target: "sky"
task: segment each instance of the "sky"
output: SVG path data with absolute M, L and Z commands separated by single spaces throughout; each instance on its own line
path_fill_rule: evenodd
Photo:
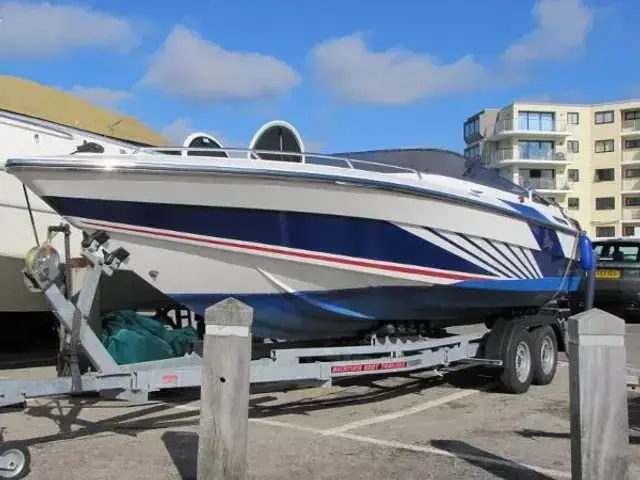
M 229 1 L 207 0 L 0 1 L 0 74 L 20 76 L 67 91 L 118 113 L 134 116 L 177 143 L 195 130 L 212 134 L 226 146 L 247 147 L 254 133 L 265 122 L 276 119 L 289 121 L 299 130 L 308 151 L 331 153 L 368 149 L 411 147 L 438 147 L 463 152 L 463 120 L 484 108 L 503 107 L 514 101 L 551 101 L 559 103 L 595 103 L 640 97 L 640 52 L 637 37 L 640 0 L 323 0 L 239 0 Z

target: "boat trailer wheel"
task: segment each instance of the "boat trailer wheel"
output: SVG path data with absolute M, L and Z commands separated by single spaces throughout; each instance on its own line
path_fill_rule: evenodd
M 0 443 L 0 479 L 10 479 L 15 480 L 25 478 L 30 471 L 31 458 L 30 453 L 27 447 L 11 442 L 6 442 L 4 443 Z
M 510 393 L 520 394 L 526 392 L 529 388 L 533 380 L 534 374 L 534 351 L 535 351 L 533 339 L 529 332 L 526 329 L 522 328 L 512 332 L 509 339 L 503 354 L 503 371 L 500 378 L 501 382 L 506 390 Z

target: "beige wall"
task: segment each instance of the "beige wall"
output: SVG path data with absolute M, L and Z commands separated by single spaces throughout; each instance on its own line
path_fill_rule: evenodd
M 515 103 L 498 110 L 484 110 L 480 116 L 480 132 L 486 140 L 496 130 L 510 130 L 514 132 L 499 140 L 484 142 L 483 154 L 486 163 L 494 151 L 494 158 L 511 158 L 520 140 L 528 139 L 553 140 L 555 152 L 566 152 L 568 163 L 564 165 L 526 164 L 522 162 L 516 162 L 508 165 L 500 164 L 500 174 L 517 183 L 521 169 L 542 168 L 555 168 L 556 183 L 560 186 L 568 180 L 568 169 L 579 169 L 579 182 L 570 182 L 571 190 L 566 192 L 543 194 L 548 197 L 554 197 L 555 201 L 567 209 L 567 213 L 578 221 L 594 237 L 598 226 L 615 226 L 615 235 L 624 235 L 624 226 L 634 225 L 631 220 L 640 228 L 640 206 L 625 207 L 624 198 L 634 196 L 629 193 L 622 194 L 623 190 L 639 190 L 635 196 L 640 197 L 640 177 L 628 179 L 624 177 L 625 169 L 640 168 L 640 149 L 624 150 L 624 141 L 628 139 L 640 139 L 640 120 L 623 121 L 623 111 L 640 110 L 640 101 L 627 101 L 600 105 L 564 105 Z M 520 111 L 554 112 L 557 130 L 568 130 L 566 135 L 540 133 L 536 134 L 518 132 L 518 116 Z M 615 197 L 615 208 L 611 210 L 596 210 L 596 199 L 600 197 Z M 595 153 L 595 141 L 614 139 L 614 152 Z M 594 182 L 595 173 L 598 168 L 614 170 L 614 181 Z M 595 113 L 601 111 L 613 111 L 614 122 L 605 124 L 595 124 Z M 580 150 L 577 154 L 568 152 L 566 142 L 570 140 L 578 141 Z M 571 111 L 579 114 L 579 125 L 568 124 L 568 115 Z M 568 209 L 568 198 L 579 198 L 579 209 Z M 621 162 L 638 162 L 634 165 L 625 165 Z

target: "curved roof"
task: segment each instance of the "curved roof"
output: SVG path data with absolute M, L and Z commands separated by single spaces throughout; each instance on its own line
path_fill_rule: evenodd
M 131 117 L 110 112 L 94 105 L 87 101 L 53 88 L 29 80 L 7 75 L 0 75 L 0 109 L 21 115 L 44 120 L 69 127 L 117 139 L 154 146 L 167 146 L 171 143 L 159 134 L 147 127 L 139 121 Z M 108 125 L 115 125 L 111 131 Z

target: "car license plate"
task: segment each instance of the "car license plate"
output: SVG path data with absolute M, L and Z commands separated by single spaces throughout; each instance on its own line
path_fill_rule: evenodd
M 621 278 L 621 272 L 620 270 L 612 269 L 598 269 L 596 272 L 596 278 L 607 279 L 617 279 Z

